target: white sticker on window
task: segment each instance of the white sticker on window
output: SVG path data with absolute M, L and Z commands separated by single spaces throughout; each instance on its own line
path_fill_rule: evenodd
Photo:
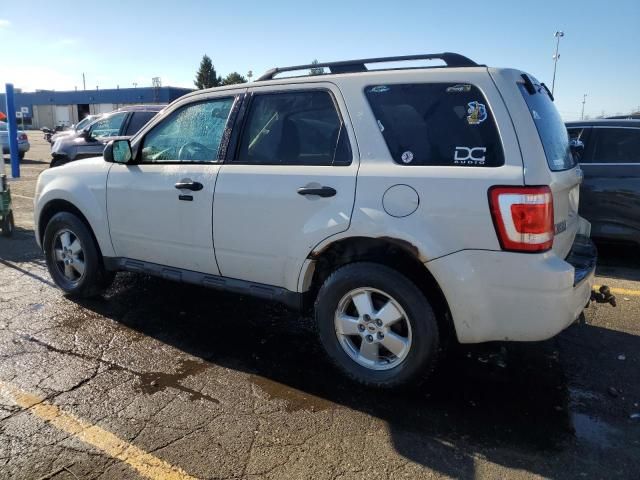
M 381 132 L 384 132 L 385 129 L 383 125 L 380 120 L 377 120 L 377 123 Z
M 456 146 L 454 153 L 454 164 L 475 165 L 484 165 L 485 161 L 486 147 L 472 147 Z
M 387 86 L 383 85 L 379 85 L 379 86 L 372 87 L 369 91 L 375 93 L 383 93 L 388 91 L 391 89 Z
M 412 152 L 410 151 L 406 151 L 401 155 L 401 159 L 403 163 L 408 164 L 412 162 L 414 157 Z

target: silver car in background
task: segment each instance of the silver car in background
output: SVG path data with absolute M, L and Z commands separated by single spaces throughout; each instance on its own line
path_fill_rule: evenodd
M 0 143 L 2 146 L 2 154 L 9 154 L 9 141 L 8 126 L 6 122 L 0 121 Z M 27 134 L 23 131 L 19 129 L 17 137 L 18 142 L 19 158 L 23 159 L 26 153 L 30 148 L 30 144 L 28 140 Z

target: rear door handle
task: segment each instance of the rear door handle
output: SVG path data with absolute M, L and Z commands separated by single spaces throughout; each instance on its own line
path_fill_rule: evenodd
M 298 195 L 316 195 L 322 197 L 330 197 L 335 196 L 337 192 L 333 187 L 323 186 L 318 188 L 310 187 L 302 187 L 297 190 Z
M 199 182 L 179 182 L 175 184 L 175 188 L 180 190 L 184 189 L 194 191 L 199 191 L 203 189 L 203 185 Z

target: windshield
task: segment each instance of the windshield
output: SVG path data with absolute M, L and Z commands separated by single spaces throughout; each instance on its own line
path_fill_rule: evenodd
M 523 83 L 517 83 L 532 116 L 542 143 L 550 170 L 555 171 L 567 170 L 574 167 L 576 163 L 570 150 L 568 134 L 564 124 L 547 91 L 546 87 L 534 80 L 533 84 L 528 85 L 535 90 L 532 94 Z
M 75 129 L 77 131 L 79 131 L 90 124 L 90 123 L 96 119 L 96 117 L 94 116 L 88 116 L 86 117 L 76 124 Z

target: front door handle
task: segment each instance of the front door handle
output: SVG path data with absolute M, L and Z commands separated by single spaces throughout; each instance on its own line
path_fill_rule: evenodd
M 199 191 L 203 189 L 203 185 L 199 182 L 179 182 L 175 184 L 175 188 L 180 190 L 184 189 L 194 191 Z
M 335 196 L 337 192 L 334 188 L 326 186 L 320 187 L 303 187 L 298 189 L 297 192 L 300 195 L 316 195 L 322 197 L 330 197 Z

